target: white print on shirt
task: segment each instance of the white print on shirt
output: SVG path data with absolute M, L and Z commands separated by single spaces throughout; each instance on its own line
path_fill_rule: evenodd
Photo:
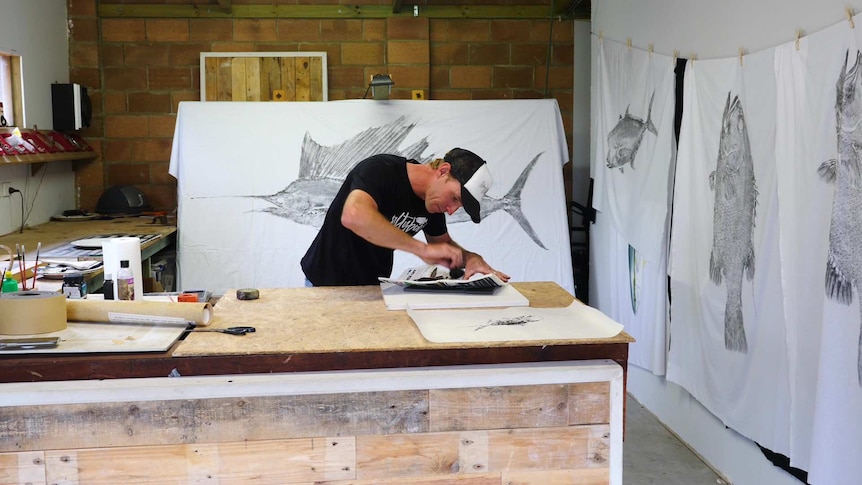
M 418 217 L 412 216 L 408 213 L 404 212 L 399 215 L 393 217 L 391 221 L 392 224 L 401 230 L 409 234 L 418 232 L 424 228 L 427 225 L 428 221 L 427 217 L 422 216 Z

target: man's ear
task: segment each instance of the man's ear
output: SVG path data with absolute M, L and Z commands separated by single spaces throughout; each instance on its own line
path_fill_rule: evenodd
M 448 175 L 451 171 L 451 165 L 447 162 L 442 162 L 438 167 L 437 171 L 440 176 L 444 176 Z

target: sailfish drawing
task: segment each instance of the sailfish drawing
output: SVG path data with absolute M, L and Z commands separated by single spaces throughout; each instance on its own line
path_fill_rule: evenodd
M 264 200 L 273 205 L 260 210 L 303 225 L 320 228 L 330 205 L 347 174 L 358 162 L 372 155 L 382 153 L 396 154 L 426 164 L 439 156 L 422 156 L 429 144 L 426 136 L 402 150 L 401 145 L 417 124 L 411 123 L 403 116 L 383 126 L 369 128 L 339 144 L 331 146 L 320 145 L 307 132 L 303 139 L 300 157 L 300 167 L 298 177 L 281 191 L 267 195 L 247 195 L 239 197 L 251 197 Z M 539 152 L 527 163 L 517 180 L 502 198 L 494 198 L 486 195 L 481 202 L 483 220 L 491 213 L 501 210 L 511 215 L 527 235 L 542 249 L 547 249 L 523 212 L 521 206 L 521 194 L 529 176 L 543 152 Z M 469 221 L 469 217 L 462 208 L 446 219 L 450 223 L 459 223 Z

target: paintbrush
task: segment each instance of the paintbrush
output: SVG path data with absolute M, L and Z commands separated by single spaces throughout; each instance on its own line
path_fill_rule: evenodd
M 41 240 L 37 244 L 37 248 L 36 252 L 33 272 L 34 272 L 32 281 L 31 288 L 35 290 L 36 281 L 37 277 L 37 271 L 39 263 L 39 257 L 41 246 Z

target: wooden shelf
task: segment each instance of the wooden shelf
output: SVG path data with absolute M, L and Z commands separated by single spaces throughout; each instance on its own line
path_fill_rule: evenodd
M 1 127 L 0 132 L 0 164 L 31 164 L 31 172 L 37 172 L 45 163 L 60 161 L 82 161 L 95 159 L 97 154 L 82 138 L 76 135 L 47 130 L 40 130 L 20 129 L 21 136 L 32 146 L 37 148 L 37 152 L 14 153 L 7 140 L 9 135 L 14 131 L 15 127 Z

